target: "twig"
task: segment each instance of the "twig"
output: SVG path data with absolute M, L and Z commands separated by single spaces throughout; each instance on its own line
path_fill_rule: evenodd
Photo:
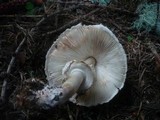
M 140 87 L 141 86 L 142 78 L 146 70 L 146 69 L 145 67 L 142 71 L 142 72 L 139 77 L 138 87 L 139 86 Z
M 75 116 L 75 120 L 78 120 L 79 111 L 79 107 L 77 107 Z
M 46 19 L 46 18 L 50 18 L 56 15 L 57 14 L 58 14 L 65 11 L 69 11 L 70 10 L 79 8 L 79 6 L 72 6 L 74 7 L 67 8 L 57 11 L 52 14 L 48 15 L 47 16 L 42 18 L 38 23 L 37 21 L 36 27 L 40 26 Z
M 31 40 L 32 38 L 32 37 L 27 30 L 26 30 L 17 24 L 16 23 L 16 27 L 20 29 L 23 33 L 25 36 L 15 51 L 13 56 L 12 57 L 12 58 L 8 66 L 7 71 L 7 72 L 5 73 L 10 74 L 12 67 L 15 62 L 16 56 L 20 50 L 27 38 L 27 35 Z M 1 98 L 0 98 L 3 104 L 4 103 L 6 102 L 6 91 L 7 87 L 8 79 L 4 79 L 1 91 Z M 32 31 L 34 28 L 31 29 L 31 30 Z
M 98 22 L 95 22 L 91 21 L 84 19 L 86 20 L 82 20 L 84 23 L 94 25 L 94 24 L 98 24 Z
M 153 54 L 154 54 L 156 64 L 155 68 L 157 69 L 155 69 L 158 75 L 160 75 L 160 56 L 157 51 L 153 43 L 150 43 L 149 46 Z
M 13 27 L 13 25 L 3 24 L 5 25 L 0 25 L 0 28 L 6 28 Z M 20 25 L 23 27 L 34 27 L 36 25 Z
M 18 29 L 22 31 L 25 36 L 26 34 L 26 30 L 22 27 L 16 23 L 15 24 L 15 25 Z
M 66 4 L 78 4 L 82 2 L 74 1 L 65 2 L 61 1 L 58 1 L 54 3 Z
M 126 32 L 117 24 L 112 21 L 114 20 L 109 19 L 109 22 L 122 32 L 124 34 L 126 34 Z
M 12 56 L 12 58 L 8 66 L 7 71 L 6 73 L 9 74 L 11 73 L 11 69 L 15 61 L 16 57 L 16 56 L 20 50 L 26 40 L 26 36 L 21 42 L 15 51 L 14 55 L 15 54 L 16 55 Z M 1 92 L 1 97 L 2 103 L 5 103 L 6 101 L 6 91 L 7 83 L 8 79 L 4 79 Z
M 53 31 L 52 31 L 42 34 L 42 36 L 50 35 L 64 30 L 69 27 L 73 25 L 78 23 L 80 20 L 84 19 L 89 16 L 100 10 L 100 8 L 98 8 L 94 10 L 87 14 L 83 16 L 73 20 L 65 25 L 61 27 L 60 28 Z
M 74 120 L 72 114 L 71 116 L 71 112 L 69 106 L 70 105 L 67 105 L 67 109 L 69 117 L 70 120 Z
M 66 4 L 79 4 L 81 6 L 94 7 L 104 8 L 108 8 L 108 9 L 123 13 L 131 15 L 136 16 L 137 14 L 130 11 L 119 8 L 107 6 L 97 5 L 99 4 L 93 4 L 90 2 L 85 2 L 87 3 L 83 2 L 84 3 L 80 2 L 72 1 L 66 2 L 62 1 L 58 1 L 57 3 Z
M 84 5 L 85 6 L 93 7 L 97 8 L 95 7 L 103 8 L 107 8 L 107 9 L 121 13 L 127 14 L 128 15 L 137 16 L 139 14 L 135 13 L 134 13 L 130 11 L 123 9 L 109 6 L 105 6 L 92 4 L 86 4 L 88 5 Z M 82 7 L 83 5 L 82 3 Z M 80 6 L 81 6 L 81 5 L 80 5 Z
M 0 18 L 9 18 L 20 17 L 23 18 L 21 17 L 32 18 L 40 18 L 44 16 L 42 15 L 0 15 Z
M 84 6 L 88 7 L 92 7 L 97 8 L 97 7 L 101 8 L 105 8 L 115 11 L 123 13 L 134 16 L 137 16 L 139 14 L 135 13 L 134 13 L 130 11 L 124 9 L 113 7 L 100 5 L 96 4 L 89 3 L 85 3 L 79 2 L 79 3 L 72 1 L 74 2 L 64 2 L 61 1 L 57 3 L 66 4 L 77 4 L 83 7 Z
M 55 15 L 55 28 L 57 28 L 58 24 L 58 19 L 59 15 L 57 15 L 59 14 Z M 60 3 L 57 3 L 57 7 L 56 11 L 59 11 L 60 9 Z M 57 0 L 59 1 L 61 0 Z
M 150 42 L 149 47 L 154 55 L 158 63 L 160 64 L 160 56 L 157 51 L 153 43 L 151 43 Z
M 47 15 L 47 10 L 45 4 L 46 3 L 43 3 L 43 7 L 45 15 Z
M 138 117 L 139 116 L 142 109 L 143 102 L 141 100 L 139 107 L 137 114 L 137 119 Z
M 10 74 L 11 72 L 12 67 L 14 64 L 16 59 L 16 55 L 18 54 L 24 43 L 27 39 L 27 38 L 32 39 L 32 37 L 27 30 L 17 24 L 16 23 L 16 27 L 20 30 L 22 31 L 22 32 L 25 36 L 18 46 L 14 53 L 14 55 L 12 57 L 7 69 L 6 74 Z M 4 103 L 6 102 L 6 92 L 8 79 L 7 77 L 6 79 L 4 79 L 1 92 L 1 98 L 0 98 L 3 104 Z
M 89 4 L 91 5 L 84 5 L 85 6 L 93 7 L 98 8 L 96 7 L 103 8 L 104 8 L 114 11 L 121 13 L 127 14 L 128 15 L 137 16 L 139 14 L 135 13 L 134 13 L 130 11 L 123 9 L 109 6 L 104 6 Z M 82 5 L 83 6 L 83 3 Z M 81 5 L 80 5 L 80 6 L 81 6 Z

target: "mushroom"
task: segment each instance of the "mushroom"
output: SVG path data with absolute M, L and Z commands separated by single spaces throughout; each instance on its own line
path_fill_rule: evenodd
M 46 56 L 45 68 L 45 72 L 47 77 L 48 83 L 43 89 L 36 92 L 36 97 L 38 100 L 38 104 L 45 108 L 53 107 L 59 104 L 61 104 L 69 100 L 70 101 L 78 105 L 87 106 L 94 106 L 98 104 L 102 104 L 110 101 L 118 92 L 124 85 L 127 69 L 127 61 L 125 52 L 122 46 L 119 42 L 115 35 L 106 27 L 101 24 L 97 25 L 85 25 L 79 24 L 72 27 L 63 32 L 54 43 L 49 50 Z

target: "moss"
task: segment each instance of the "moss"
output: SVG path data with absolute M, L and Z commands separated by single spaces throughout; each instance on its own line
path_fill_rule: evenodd
M 112 0 L 90 0 L 91 2 L 100 4 L 101 5 L 106 5 Z
M 143 29 L 147 31 L 147 32 L 151 31 L 154 26 L 155 28 L 157 16 L 158 11 L 157 13 L 157 3 L 151 3 L 149 4 L 145 3 L 140 5 L 139 5 L 137 9 L 137 13 L 139 14 L 139 18 L 134 21 L 133 26 L 135 28 L 139 31 Z

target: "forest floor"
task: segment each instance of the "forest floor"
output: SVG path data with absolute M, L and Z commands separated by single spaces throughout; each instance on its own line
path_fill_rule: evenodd
M 135 12 L 138 2 L 131 3 L 118 2 L 110 4 L 107 6 L 101 6 L 97 4 L 96 5 L 86 1 L 84 2 L 80 1 L 78 2 L 69 0 L 66 2 L 56 2 L 45 6 L 38 6 L 37 14 L 28 14 L 23 8 L 13 9 L 9 12 L 13 14 L 7 15 L 6 13 L 0 16 L 0 84 L 1 98 L 3 98 L 0 102 L 0 120 L 30 120 L 34 119 L 39 120 L 160 120 L 160 57 L 158 53 L 160 53 L 160 37 L 156 35 L 153 30 L 149 33 L 144 31 L 137 32 L 137 30 L 133 29 L 133 21 L 137 18 L 137 14 Z M 92 107 L 81 107 L 69 102 L 50 110 L 33 109 L 32 107 L 24 103 L 23 99 L 19 99 L 23 93 L 21 93 L 26 87 L 26 81 L 30 81 L 34 78 L 46 82 L 46 77 L 44 71 L 45 55 L 52 44 L 64 30 L 79 23 L 86 24 L 102 24 L 109 27 L 117 37 L 124 48 L 127 55 L 128 65 L 128 69 L 126 81 L 123 89 L 108 103 Z

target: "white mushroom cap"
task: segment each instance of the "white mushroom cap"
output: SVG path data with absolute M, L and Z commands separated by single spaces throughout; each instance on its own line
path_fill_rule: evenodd
M 89 57 L 93 57 L 96 61 L 94 68 L 94 80 L 92 85 L 86 90 L 84 94 L 78 95 L 75 99 L 75 95 L 69 100 L 79 105 L 90 106 L 105 103 L 110 101 L 118 92 L 124 85 L 127 69 L 127 62 L 126 55 L 122 46 L 118 40 L 112 32 L 106 27 L 101 24 L 99 25 L 87 25 L 89 26 L 79 24 L 74 26 L 62 33 L 56 41 L 51 47 L 48 52 L 46 56 L 45 71 L 50 86 L 54 88 L 61 86 L 65 77 L 65 74 L 62 74 L 62 71 L 68 62 L 73 60 L 80 61 L 85 61 Z

